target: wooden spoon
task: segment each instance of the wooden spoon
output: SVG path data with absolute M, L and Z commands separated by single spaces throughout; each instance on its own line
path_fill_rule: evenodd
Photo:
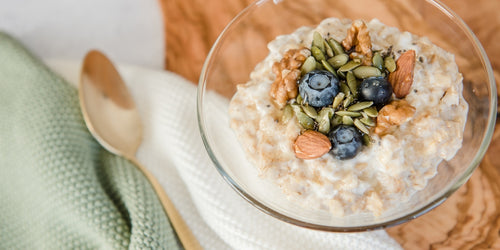
M 124 157 L 132 162 L 145 176 L 149 180 L 174 228 L 181 242 L 185 249 L 202 249 L 198 242 L 154 176 L 145 168 L 139 163 L 135 157 L 136 152 L 142 141 L 142 123 L 134 102 L 124 82 L 111 62 L 105 55 L 98 51 L 92 50 L 85 57 L 82 68 L 79 89 L 79 97 L 84 119 L 91 133 L 102 146 L 111 152 Z

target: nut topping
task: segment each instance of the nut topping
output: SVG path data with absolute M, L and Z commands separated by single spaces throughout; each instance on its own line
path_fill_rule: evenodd
M 415 63 L 416 54 L 414 50 L 408 50 L 400 56 L 396 63 L 396 70 L 389 74 L 388 80 L 391 84 L 394 92 L 397 98 L 403 98 L 409 94 L 413 81 L 413 75 Z
M 406 100 L 395 100 L 390 103 L 384 106 L 379 112 L 377 118 L 377 124 L 375 128 L 375 133 L 381 136 L 388 134 L 392 132 L 396 126 L 400 125 L 410 120 L 413 116 L 415 112 L 415 108 L 409 104 Z
M 319 132 L 312 130 L 306 130 L 304 133 L 298 136 L 293 145 L 293 147 L 296 157 L 302 159 L 312 159 L 320 157 L 325 154 L 329 152 L 331 148 L 331 143 L 327 136 Z
M 298 93 L 297 80 L 301 74 L 300 68 L 305 60 L 310 55 L 310 51 L 306 48 L 300 49 L 292 49 L 286 52 L 280 62 L 275 62 L 272 67 L 272 72 L 276 75 L 276 79 L 271 86 L 270 94 L 272 98 L 274 98 L 279 107 L 282 108 L 286 103 L 290 99 L 296 98 Z
M 373 53 L 371 49 L 371 41 L 369 33 L 366 24 L 361 20 L 355 20 L 350 28 L 347 32 L 347 36 L 345 38 L 342 42 L 343 47 L 347 50 L 350 50 L 354 45 L 356 53 L 350 54 L 361 59 L 362 59 L 363 65 L 372 65 L 372 59 Z

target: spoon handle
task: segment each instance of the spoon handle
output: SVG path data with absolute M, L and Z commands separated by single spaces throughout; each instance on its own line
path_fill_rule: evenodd
M 173 204 L 158 181 L 143 165 L 139 163 L 135 157 L 127 157 L 144 175 L 148 179 L 156 193 L 163 207 L 165 212 L 171 223 L 179 239 L 183 246 L 187 250 L 199 250 L 203 249 Z

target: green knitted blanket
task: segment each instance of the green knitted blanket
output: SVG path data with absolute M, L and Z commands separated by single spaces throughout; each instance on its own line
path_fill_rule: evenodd
M 12 38 L 0 31 L 0 249 L 120 249 L 124 248 L 139 249 L 178 249 L 180 245 L 162 208 L 151 186 L 142 174 L 129 161 L 105 151 L 93 138 L 84 124 L 79 105 L 77 90 L 51 71 Z

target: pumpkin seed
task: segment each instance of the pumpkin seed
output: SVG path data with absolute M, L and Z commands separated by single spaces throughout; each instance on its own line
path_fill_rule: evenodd
M 359 117 L 361 116 L 361 113 L 360 112 L 346 111 L 336 111 L 335 114 L 342 116 Z
M 396 64 L 394 58 L 390 57 L 392 56 L 388 56 L 384 58 L 384 65 L 386 69 L 390 72 L 394 72 L 396 69 Z
M 383 71 L 384 63 L 384 61 L 380 53 L 381 52 L 375 52 L 373 56 L 372 61 L 373 66 L 377 68 L 381 71 Z
M 304 105 L 306 106 L 302 106 L 302 110 L 303 110 L 305 114 L 314 119 L 317 119 L 318 115 L 317 112 L 314 107 L 308 106 L 310 105 Z
M 324 42 L 323 42 L 324 40 L 322 36 L 319 32 L 315 31 L 314 31 L 313 35 L 313 39 L 312 46 L 314 46 L 320 49 L 323 54 L 325 51 Z
M 342 72 L 337 70 L 337 75 L 343 79 L 347 78 L 346 77 L 346 76 L 345 72 Z
M 371 66 L 359 66 L 353 70 L 354 75 L 358 78 L 360 79 L 364 79 L 369 77 L 373 77 L 380 76 L 382 75 L 380 70 L 378 68 Z
M 337 74 L 336 74 L 335 70 L 326 60 L 322 60 L 321 62 L 324 68 L 330 72 L 336 77 L 338 78 Z
M 315 59 L 319 62 L 326 59 L 323 52 L 322 53 L 321 49 L 316 46 L 312 46 L 311 48 L 311 52 Z
M 333 67 L 337 69 L 344 65 L 348 62 L 349 58 L 350 57 L 346 54 L 339 54 L 341 55 L 337 55 L 329 59 L 328 60 L 328 61 L 332 66 Z
M 368 119 L 369 118 L 366 114 L 365 112 L 361 112 L 363 118 L 361 119 Z
M 364 145 L 367 146 L 371 145 L 372 141 L 369 135 L 367 134 L 363 134 L 362 140 Z
M 352 95 L 349 95 L 344 99 L 343 103 L 343 107 L 346 108 L 351 104 L 354 99 Z
M 331 37 L 328 41 L 329 44 L 333 51 L 334 51 L 335 55 L 345 54 L 345 52 L 341 44 L 334 39 L 332 38 Z
M 316 68 L 314 69 L 319 70 L 323 70 L 324 68 L 322 64 L 320 62 L 316 61 Z
M 349 116 L 342 116 L 342 123 L 346 125 L 353 125 L 353 123 L 354 123 L 352 118 Z
M 304 62 L 302 66 L 301 67 L 301 73 L 304 74 L 309 73 L 307 72 L 313 71 L 316 67 L 316 61 L 314 57 L 313 56 L 309 56 Z
M 361 131 L 365 134 L 369 134 L 369 131 L 367 127 L 366 129 L 366 126 L 358 119 L 354 119 L 353 124 L 354 122 L 354 126 L 355 126 Z
M 325 49 L 325 54 L 329 57 L 333 57 L 334 55 L 334 53 L 332 49 L 326 40 L 323 40 L 324 45 Z
M 297 113 L 303 112 L 302 109 L 302 108 L 299 104 L 295 103 L 294 103 L 290 105 L 292 108 L 295 114 L 297 115 Z
M 369 107 L 373 105 L 373 102 L 371 101 L 365 101 L 363 102 L 359 102 L 348 107 L 347 111 L 359 111 Z
M 303 99 L 301 95 L 299 94 L 296 98 L 296 102 L 299 104 L 303 104 Z
M 376 108 L 376 107 L 371 106 L 373 107 L 371 107 L 367 108 L 362 111 L 368 116 L 374 118 L 378 116 L 378 112 Z
M 298 118 L 299 123 L 303 128 L 311 130 L 314 129 L 314 121 L 311 117 L 307 116 L 304 112 L 297 112 L 296 114 L 297 120 Z
M 370 126 L 375 126 L 375 122 L 369 117 L 365 117 L 360 119 L 359 119 L 362 123 L 366 125 L 372 127 Z
M 351 94 L 350 91 L 349 87 L 343 82 L 340 84 L 340 88 L 341 92 L 342 92 L 346 95 L 344 96 L 349 96 Z
M 285 123 L 287 123 L 293 116 L 293 110 L 291 106 L 290 105 L 286 105 L 283 110 L 282 118 L 281 120 Z
M 334 127 L 343 123 L 343 118 L 342 116 L 334 115 L 334 116 L 331 120 L 331 127 Z
M 348 71 L 346 75 L 346 81 L 349 88 L 352 94 L 356 97 L 357 97 L 358 93 L 358 86 L 357 81 L 352 71 Z
M 329 132 L 331 123 L 330 122 L 330 118 L 329 120 L 328 114 L 324 116 L 320 116 L 318 123 L 318 131 L 324 134 L 327 134 Z
M 351 60 L 352 61 L 349 61 L 338 69 L 338 71 L 342 72 L 346 72 L 352 70 L 356 68 L 361 64 L 360 62 L 356 62 Z
M 336 109 L 340 104 L 343 100 L 345 96 L 346 95 L 342 92 L 340 92 L 340 94 L 339 92 L 335 98 L 334 98 L 332 106 L 333 109 Z
M 332 118 L 335 112 L 334 112 L 333 108 L 325 107 L 321 109 L 318 115 L 320 117 L 326 116 L 330 119 Z

